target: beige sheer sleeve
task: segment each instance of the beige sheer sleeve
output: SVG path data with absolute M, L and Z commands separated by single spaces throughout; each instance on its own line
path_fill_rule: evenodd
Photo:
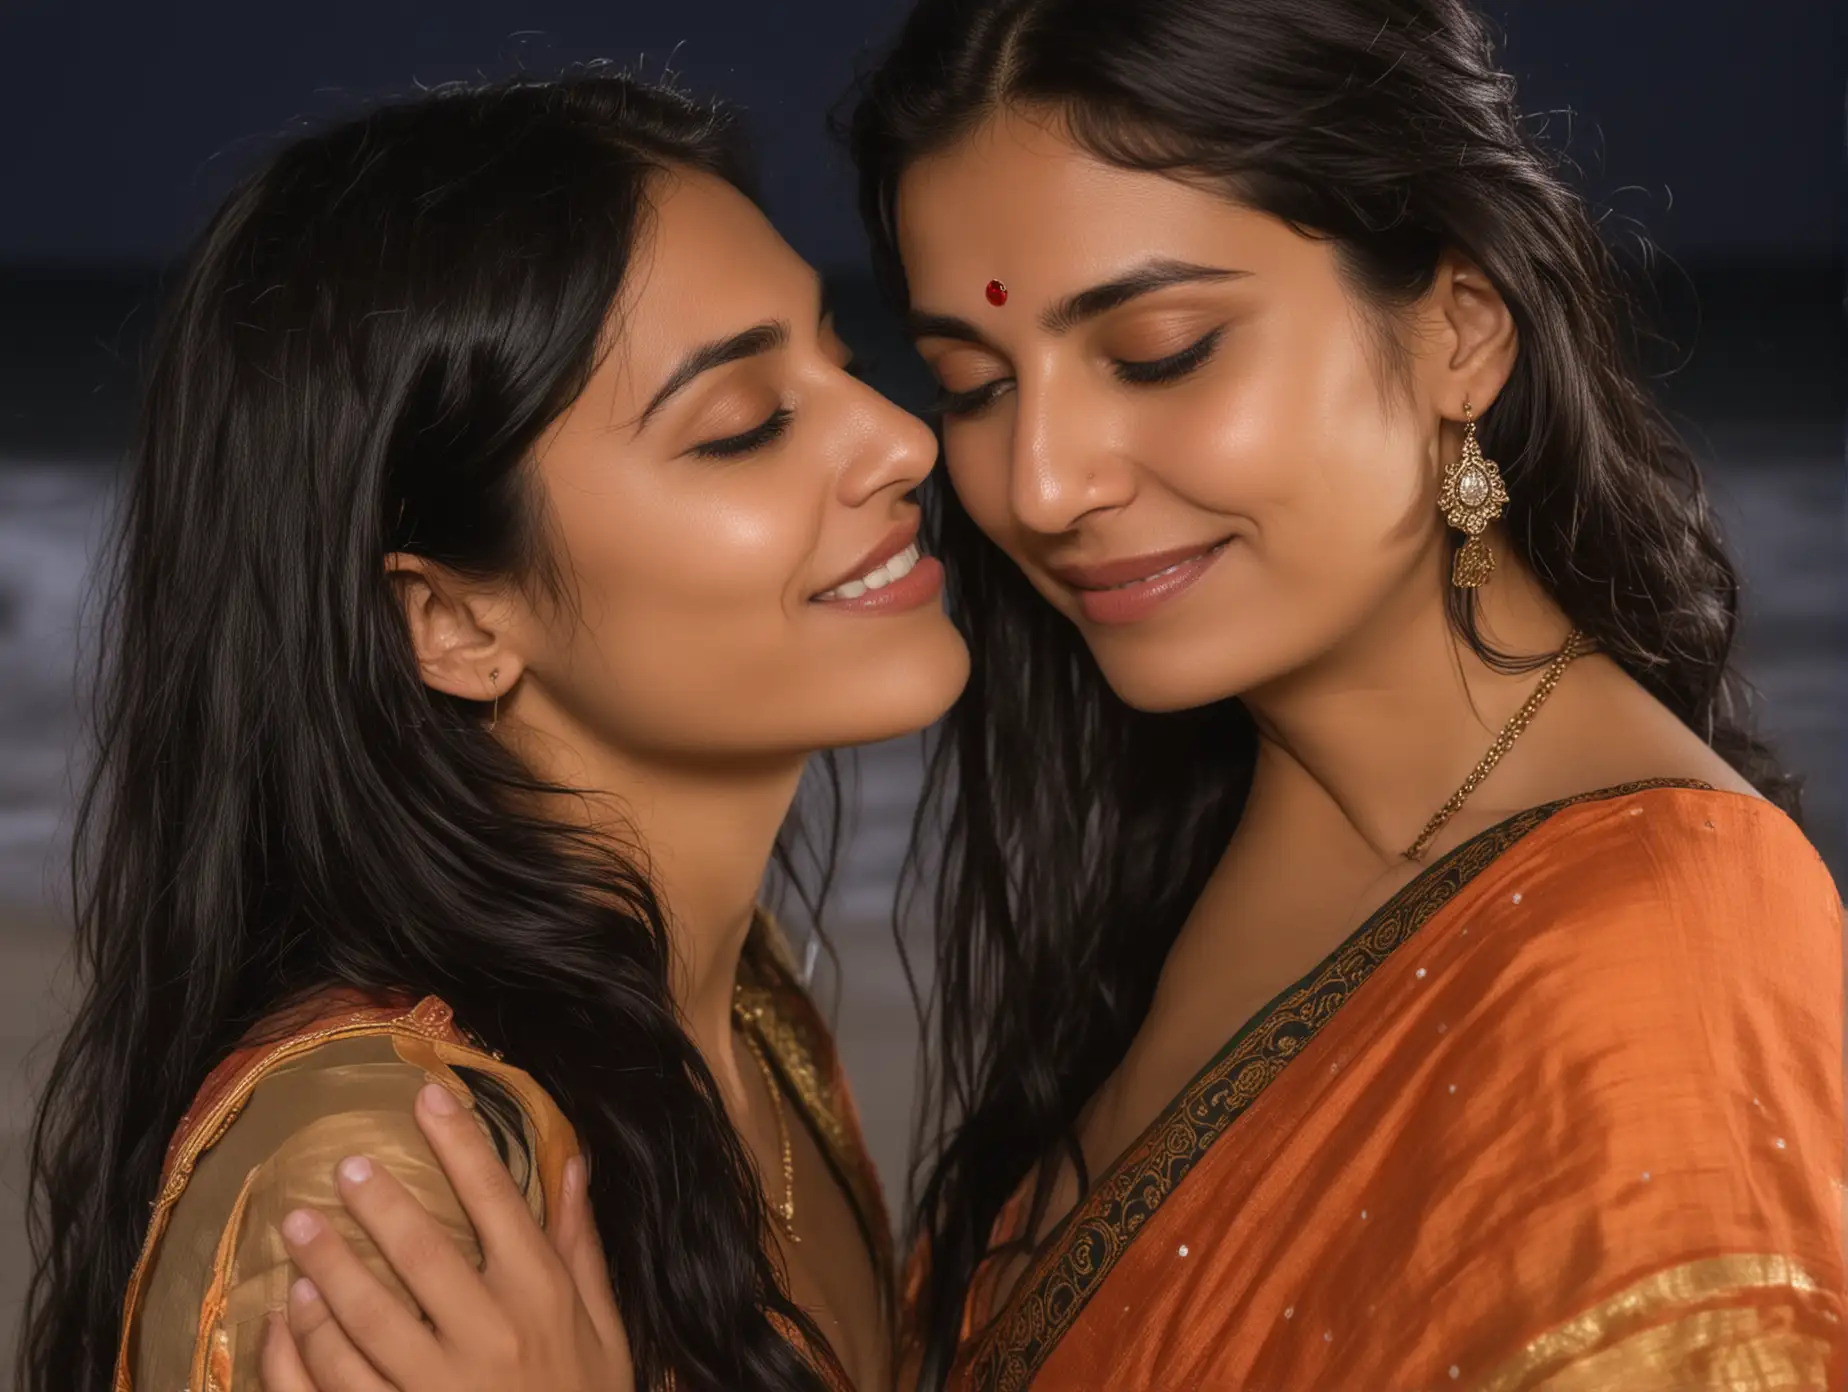
M 454 1073 L 404 1040 L 374 1036 L 330 1041 L 262 1079 L 229 1130 L 202 1156 L 152 1262 L 130 1355 L 136 1392 L 259 1392 L 259 1356 L 269 1310 L 282 1308 L 295 1276 L 277 1229 L 287 1213 L 302 1205 L 321 1211 L 387 1285 L 410 1299 L 390 1267 L 340 1203 L 334 1183 L 335 1166 L 348 1155 L 362 1154 L 385 1166 L 412 1190 L 476 1263 L 480 1244 L 415 1121 L 411 1106 L 419 1089 L 433 1078 L 458 1086 Z M 537 1187 L 517 1160 L 516 1175 L 538 1209 Z

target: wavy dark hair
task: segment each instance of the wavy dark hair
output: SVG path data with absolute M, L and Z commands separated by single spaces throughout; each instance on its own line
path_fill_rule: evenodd
M 94 765 L 78 823 L 77 944 L 86 992 L 38 1111 L 32 1146 L 34 1272 L 19 1359 L 30 1392 L 108 1387 L 124 1300 L 168 1138 L 209 1068 L 281 1006 L 327 986 L 442 996 L 472 1035 L 534 1075 L 573 1123 L 592 1161 L 590 1192 L 642 1385 L 794 1392 L 820 1383 L 773 1321 L 814 1328 L 785 1295 L 762 1241 L 765 1209 L 753 1169 L 670 999 L 667 923 L 645 873 L 597 838 L 527 813 L 536 779 L 484 729 L 488 708 L 425 687 L 383 557 L 401 549 L 473 576 L 510 576 L 567 601 L 528 460 L 540 433 L 575 399 L 610 343 L 605 327 L 649 218 L 651 189 L 665 171 L 691 168 L 751 190 L 734 122 L 722 111 L 664 89 L 593 69 L 564 78 L 441 90 L 289 143 L 230 196 L 192 251 L 154 341 L 110 588 Z
M 1481 424 L 1485 447 L 1509 477 L 1508 543 L 1594 642 L 1779 804 L 1794 811 L 1794 790 L 1750 731 L 1732 658 L 1739 591 L 1688 452 L 1652 399 L 1637 362 L 1630 294 L 1585 205 L 1525 128 L 1486 21 L 1461 0 L 920 0 L 888 55 L 862 81 L 848 128 L 878 279 L 901 311 L 909 305 L 894 221 L 898 184 L 913 160 L 951 145 L 1005 105 L 1051 113 L 1087 151 L 1118 166 L 1202 180 L 1333 245 L 1351 283 L 1390 333 L 1391 313 L 1429 290 L 1441 252 L 1454 247 L 1480 264 L 1505 298 L 1521 336 L 1512 378 Z M 934 905 L 939 940 L 928 1035 L 935 1045 L 913 1221 L 931 1250 L 921 1313 L 928 1387 L 942 1381 L 970 1279 L 1007 1195 L 1039 1164 L 1035 1227 L 1061 1151 L 1086 1175 L 1073 1128 L 1079 1108 L 1117 1064 L 1146 1013 L 1163 960 L 1241 815 L 1257 750 L 1254 726 L 1237 700 L 1172 715 L 1138 713 L 1113 696 L 1077 634 L 974 526 L 947 487 L 932 493 L 934 541 L 950 570 L 952 609 L 973 654 L 973 676 L 936 750 L 913 844 L 912 874 L 930 852 L 944 860 Z M 1513 671 L 1531 665 L 1487 646 L 1467 603 L 1452 604 L 1453 623 L 1484 659 Z

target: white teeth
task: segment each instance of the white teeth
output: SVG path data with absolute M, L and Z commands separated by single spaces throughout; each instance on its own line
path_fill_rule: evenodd
M 1221 542 L 1199 556 L 1190 557 L 1154 573 L 1113 586 L 1104 587 L 1107 590 L 1122 589 L 1149 583 L 1153 580 L 1174 572 L 1207 556 L 1215 555 L 1229 543 Z
M 1109 589 L 1121 589 L 1133 586 L 1146 584 L 1155 579 L 1173 572 L 1199 558 L 1191 558 L 1187 561 L 1178 562 L 1171 566 L 1145 576 L 1113 586 L 1105 587 Z
M 820 595 L 819 599 L 851 599 L 860 597 L 869 591 L 878 590 L 910 573 L 921 558 L 920 546 L 914 543 L 858 579 L 846 582 Z

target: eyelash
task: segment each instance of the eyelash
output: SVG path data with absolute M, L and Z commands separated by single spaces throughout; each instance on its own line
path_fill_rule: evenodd
M 1142 386 L 1162 385 L 1179 380 L 1202 366 L 1212 355 L 1224 333 L 1223 327 L 1209 331 L 1189 347 L 1162 358 L 1145 361 L 1115 361 L 1113 369 L 1120 380 L 1129 385 Z
M 1133 386 L 1157 386 L 1175 382 L 1195 371 L 1211 358 L 1225 332 L 1222 327 L 1210 331 L 1188 347 L 1160 359 L 1144 361 L 1114 360 L 1113 371 L 1120 381 Z M 1002 378 L 966 391 L 956 392 L 941 387 L 933 407 L 937 414 L 948 416 L 967 416 L 980 411 L 992 403 L 1011 379 Z
M 951 417 L 972 415 L 987 407 L 999 395 L 1001 390 L 1011 379 L 1002 378 L 966 391 L 959 392 L 940 387 L 932 409 L 934 414 Z
M 759 425 L 743 433 L 697 445 L 690 451 L 697 457 L 709 459 L 728 459 L 742 456 L 763 448 L 782 438 L 787 432 L 792 415 L 791 410 L 779 407 Z

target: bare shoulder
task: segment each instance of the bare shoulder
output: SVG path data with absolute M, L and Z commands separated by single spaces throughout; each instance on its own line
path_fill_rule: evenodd
M 1563 682 L 1549 704 L 1547 742 L 1554 750 L 1558 778 L 1577 786 L 1562 792 L 1665 779 L 1702 782 L 1722 791 L 1756 797 L 1758 791 L 1696 732 L 1610 659 L 1595 654 L 1575 664 L 1570 681 Z

